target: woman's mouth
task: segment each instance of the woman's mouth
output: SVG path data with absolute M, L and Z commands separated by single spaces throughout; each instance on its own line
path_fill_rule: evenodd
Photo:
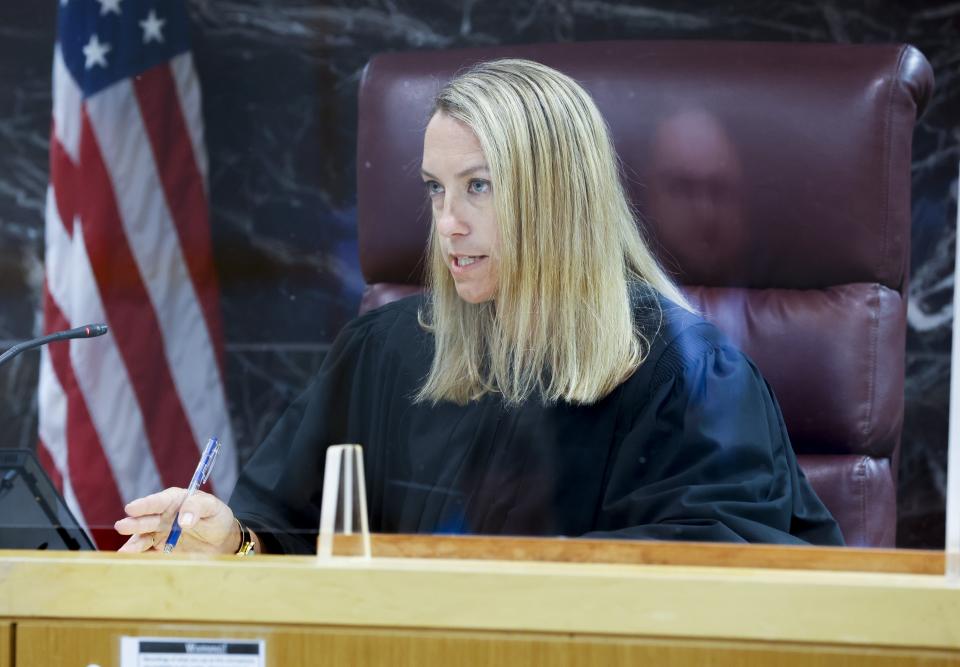
M 476 268 L 484 262 L 489 257 L 484 255 L 453 255 L 450 262 L 451 270 L 456 276 Z

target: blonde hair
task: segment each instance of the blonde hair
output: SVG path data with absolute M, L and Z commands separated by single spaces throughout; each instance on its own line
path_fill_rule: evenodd
M 435 335 L 433 364 L 415 400 L 435 403 L 444 400 L 461 404 L 498 392 L 509 406 L 536 396 L 545 401 L 593 404 L 607 395 L 633 373 L 644 359 L 650 345 L 634 322 L 630 295 L 631 283 L 645 284 L 688 309 L 687 301 L 658 264 L 641 237 L 621 183 L 617 158 L 604 120 L 589 95 L 570 77 L 534 61 L 506 59 L 478 64 L 450 81 L 437 95 L 434 110 L 466 124 L 478 138 L 489 167 L 496 218 L 500 236 L 498 280 L 494 300 L 476 305 L 460 299 L 439 244 L 434 220 L 428 253 L 428 299 L 420 314 L 420 323 Z

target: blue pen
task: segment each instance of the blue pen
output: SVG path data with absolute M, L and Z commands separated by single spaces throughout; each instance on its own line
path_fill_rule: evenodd
M 171 530 L 164 547 L 164 553 L 171 553 L 179 540 L 181 533 L 181 528 L 179 524 L 179 513 L 185 503 L 199 488 L 208 478 L 220 449 L 220 443 L 217 437 L 211 437 L 207 443 L 191 480 L 185 497 L 174 519 Z

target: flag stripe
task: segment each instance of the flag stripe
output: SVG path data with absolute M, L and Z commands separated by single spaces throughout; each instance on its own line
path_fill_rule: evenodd
M 69 236 L 73 234 L 73 224 L 76 216 L 81 182 L 78 168 L 57 136 L 55 123 L 51 132 L 50 153 L 50 169 L 52 182 L 57 183 L 54 194 L 57 212 Z M 52 203 L 48 202 L 48 208 Z
M 81 210 L 82 219 L 97 222 L 83 227 L 91 264 L 117 345 L 127 367 L 162 481 L 165 486 L 183 485 L 190 478 L 197 456 L 197 447 L 170 373 L 162 345 L 162 330 L 143 283 L 127 239 L 113 193 L 114 189 L 87 111 L 82 111 L 81 161 L 88 186 Z
M 84 509 L 85 519 L 91 527 L 110 526 L 118 518 L 117 511 L 123 504 L 108 463 L 100 445 L 99 437 L 93 428 L 84 397 L 78 385 L 69 357 L 69 347 L 72 343 L 52 345 L 48 348 L 52 366 L 66 397 L 66 435 L 69 446 L 66 463 L 78 501 Z M 70 324 L 50 298 L 44 298 L 44 313 L 47 330 L 52 331 L 70 328 Z
M 203 312 L 210 338 L 214 341 L 222 342 L 222 330 L 219 313 L 217 278 L 214 269 L 206 198 L 201 174 L 194 158 L 193 144 L 181 111 L 177 89 L 170 67 L 163 65 L 148 70 L 134 80 L 133 85 L 164 193 L 184 258 Z M 215 355 L 222 377 L 223 373 L 222 346 L 215 346 Z
M 180 105 L 190 137 L 196 163 L 202 179 L 202 187 L 206 193 L 208 182 L 208 164 L 206 151 L 204 147 L 202 110 L 200 86 L 194 67 L 192 55 L 188 53 L 174 57 L 171 61 L 170 65 L 179 97 Z
M 70 355 L 81 389 L 86 397 L 89 411 L 124 501 L 132 500 L 146 489 L 160 488 L 161 480 L 150 451 L 141 413 L 113 335 L 72 345 Z M 69 238 L 57 214 L 52 186 L 47 196 L 46 255 L 48 263 L 46 289 L 67 320 L 83 324 L 107 320 L 84 243 L 83 224 L 78 222 L 78 232 Z
M 88 114 L 113 190 L 125 236 L 147 293 L 162 327 L 161 338 L 169 370 L 182 405 L 191 407 L 185 413 L 198 454 L 208 437 L 215 434 L 231 451 L 234 445 L 223 386 L 214 348 L 188 269 L 152 153 L 147 131 L 131 84 L 123 80 L 87 102 Z M 213 483 L 218 493 L 229 493 L 236 474 L 235 457 L 227 457 L 214 468 Z M 187 147 L 186 156 L 190 157 L 188 136 L 182 134 L 168 139 Z M 119 125 L 125 129 L 122 137 L 112 130 Z M 202 199 L 195 205 L 205 207 L 202 190 L 198 190 Z
M 56 465 L 42 437 L 38 439 L 38 447 L 37 452 L 39 461 L 41 465 L 48 473 L 54 486 L 62 495 L 64 491 L 63 476 L 60 470 Z
M 53 101 L 53 121 L 56 128 L 56 136 L 74 163 L 79 160 L 80 122 L 80 111 L 82 100 L 82 93 L 76 85 L 65 64 L 62 52 L 58 44 L 54 50 L 52 79 L 54 92 Z
M 67 400 L 66 395 L 55 374 L 49 354 L 49 349 L 44 347 L 41 351 L 41 358 L 39 372 L 39 406 L 44 418 L 39 420 L 38 426 L 40 446 L 43 450 L 40 455 L 42 463 L 53 479 L 60 479 L 62 483 L 62 493 L 67 504 L 81 525 L 86 526 L 85 516 L 74 491 L 67 466 L 67 437 L 66 432 L 67 416 Z

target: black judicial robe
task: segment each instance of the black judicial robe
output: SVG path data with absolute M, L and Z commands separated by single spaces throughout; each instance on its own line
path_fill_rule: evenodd
M 428 372 L 433 352 L 433 337 L 418 325 L 417 313 L 424 297 L 410 297 L 365 314 L 347 325 L 335 341 L 312 385 L 288 410 L 245 467 L 230 502 L 235 514 L 258 534 L 269 552 L 306 553 L 315 552 L 326 445 L 340 443 L 363 444 L 371 531 L 375 532 L 569 536 L 740 542 L 843 544 L 839 529 L 798 468 L 777 402 L 756 367 L 710 323 L 664 300 L 638 298 L 634 314 L 652 346 L 643 366 L 608 396 L 594 405 L 544 404 L 537 400 L 509 409 L 494 395 L 464 406 L 416 404 L 411 400 Z

